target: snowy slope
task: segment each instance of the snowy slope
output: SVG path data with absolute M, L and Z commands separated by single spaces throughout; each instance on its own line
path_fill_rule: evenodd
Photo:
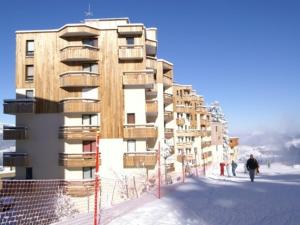
M 259 176 L 254 183 L 249 182 L 248 175 L 240 172 L 238 173 L 238 177 L 220 177 L 214 174 L 207 178 L 190 178 L 184 185 L 175 185 L 165 188 L 163 198 L 151 200 L 147 203 L 143 200 L 125 203 L 132 209 L 124 214 L 110 222 L 111 225 L 123 224 L 134 225 L 149 225 L 158 224 L 173 225 L 177 224 L 192 225 L 231 225 L 235 224 L 240 225 L 300 225 L 300 212 L 299 214 L 300 203 L 299 199 L 300 193 L 300 169 L 280 164 L 273 164 L 270 169 L 263 166 L 261 169 L 262 175 Z M 113 215 L 113 212 L 119 210 L 116 208 L 104 213 Z M 103 219 L 108 218 L 104 214 Z

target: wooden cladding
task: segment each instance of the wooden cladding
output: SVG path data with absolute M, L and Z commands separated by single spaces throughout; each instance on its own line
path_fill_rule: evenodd
M 208 112 L 206 108 L 202 106 L 198 106 L 197 108 L 196 106 L 196 111 L 202 115 L 204 115 L 208 114 Z
M 176 124 L 179 126 L 183 126 L 185 124 L 185 120 L 182 118 L 177 118 L 176 120 Z
M 174 103 L 173 102 L 173 95 L 172 94 L 164 93 L 164 104 L 167 105 Z
M 84 87 L 96 87 L 100 85 L 99 73 L 95 73 L 82 71 L 75 71 L 73 72 L 67 72 L 60 75 L 60 87 L 63 88 Z
M 192 148 L 193 143 L 191 142 L 178 142 L 177 144 L 177 148 Z
M 157 138 L 158 134 L 158 132 L 157 128 L 153 125 L 137 125 L 134 124 L 130 125 L 125 125 L 124 128 L 124 139 L 144 139 L 153 138 Z
M 153 88 L 147 88 L 146 91 L 146 97 L 156 97 L 158 92 L 157 91 L 157 87 L 155 84 Z
M 211 141 L 204 141 L 203 143 L 202 141 L 201 147 L 204 148 L 212 146 L 211 145 Z
M 163 76 L 163 81 L 164 87 L 171 87 L 173 84 L 173 78 L 168 77 L 164 75 Z
M 60 50 L 60 60 L 63 62 L 84 62 L 97 61 L 99 58 L 98 48 L 93 46 L 87 45 L 79 45 L 75 46 L 69 46 L 65 47 Z
M 155 82 L 154 80 L 154 76 L 153 71 L 135 71 L 131 72 L 124 72 L 123 77 L 123 83 L 124 87 L 130 86 L 137 87 L 153 88 Z
M 9 114 L 28 113 L 35 113 L 36 105 L 36 103 L 34 99 L 15 99 L 11 100 L 4 100 L 4 106 L 3 104 L 4 112 L 5 114 Z
M 165 137 L 166 139 L 170 139 L 174 137 L 174 129 L 170 128 L 165 128 Z
M 118 26 L 118 32 L 119 36 L 128 36 L 132 37 L 133 36 L 141 36 L 143 33 L 143 25 L 120 25 L 122 26 Z
M 144 58 L 144 46 L 142 45 L 123 45 L 119 46 L 119 60 L 126 61 L 130 61 L 135 60 L 142 61 Z
M 193 111 L 193 107 L 189 106 L 181 105 L 177 105 L 175 106 L 176 108 L 176 112 L 181 113 L 192 113 Z
M 62 38 L 82 37 L 90 37 L 97 36 L 99 31 L 99 30 L 94 28 L 83 25 L 81 26 L 69 26 L 65 27 L 61 30 L 58 32 L 58 36 Z
M 60 166 L 64 166 L 66 168 L 74 168 L 91 167 L 95 167 L 96 163 L 96 152 L 83 152 L 81 153 L 59 153 L 59 164 Z M 99 155 L 99 159 L 100 161 L 100 157 Z M 99 164 L 100 166 L 100 162 L 99 160 Z
M 158 104 L 156 100 L 147 100 L 146 103 L 146 114 L 155 115 L 159 114 L 158 113 Z
M 134 152 L 132 153 L 124 153 L 123 158 L 123 164 L 124 168 L 148 168 L 148 169 L 152 168 L 152 170 L 155 166 L 157 161 L 157 156 L 156 152 Z
M 194 130 L 188 129 L 190 130 L 177 130 L 177 136 L 181 136 L 192 137 L 196 137 L 201 135 L 201 131 L 199 130 Z
M 149 56 L 156 56 L 157 52 L 157 41 L 152 40 L 148 39 L 146 39 L 146 55 Z
M 65 194 L 66 194 L 73 197 L 83 197 L 93 195 L 95 192 L 95 180 L 85 180 L 87 181 L 82 180 L 80 181 L 65 181 Z
M 3 155 L 3 166 L 12 167 L 25 167 L 29 166 L 29 158 L 27 153 L 23 153 L 9 152 L 4 152 Z
M 3 140 L 18 140 L 27 139 L 28 137 L 28 129 L 25 127 L 20 127 L 4 126 L 3 129 Z
M 177 161 L 180 162 L 189 161 L 194 159 L 195 158 L 193 154 L 188 154 L 184 155 L 177 155 Z
M 96 140 L 96 136 L 98 131 L 100 130 L 100 127 L 98 126 L 64 126 L 59 128 L 59 137 L 60 139 L 71 140 Z
M 171 122 L 169 121 L 173 120 L 173 112 L 171 111 L 165 111 L 164 114 L 164 118 L 165 122 Z
M 157 70 L 157 62 L 156 58 L 148 56 L 146 58 L 146 68 L 149 69 L 153 69 L 154 71 Z
M 60 112 L 67 113 L 99 113 L 100 111 L 100 101 L 95 99 L 91 99 L 75 98 L 74 99 L 70 98 L 68 99 L 64 99 L 64 100 L 60 102 Z

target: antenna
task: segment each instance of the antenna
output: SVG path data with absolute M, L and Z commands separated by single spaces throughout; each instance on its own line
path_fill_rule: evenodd
M 93 16 L 93 14 L 91 10 L 90 3 L 88 6 L 88 11 L 83 12 L 85 13 L 85 17 L 88 17 L 86 18 Z

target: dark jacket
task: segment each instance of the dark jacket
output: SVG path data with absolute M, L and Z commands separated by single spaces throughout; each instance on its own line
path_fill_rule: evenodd
M 247 160 L 247 162 L 246 166 L 248 170 L 251 169 L 257 169 L 258 168 L 258 164 L 257 160 L 253 158 L 252 160 L 251 158 Z

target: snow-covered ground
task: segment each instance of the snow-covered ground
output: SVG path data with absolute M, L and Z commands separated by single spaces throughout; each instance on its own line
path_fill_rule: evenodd
M 280 164 L 272 164 L 270 169 L 265 166 L 260 167 L 261 173 L 252 184 L 249 180 L 248 175 L 244 173 L 243 166 L 239 165 L 237 177 L 219 177 L 217 171 L 213 172 L 205 178 L 191 178 L 187 179 L 185 184 L 177 184 L 166 187 L 163 191 L 163 197 L 159 199 L 150 196 L 139 199 L 105 210 L 102 215 L 102 224 L 143 225 L 153 224 L 166 225 L 174 225 L 178 224 L 191 225 L 300 225 L 300 215 L 299 211 L 300 207 L 300 166 L 287 166 Z

